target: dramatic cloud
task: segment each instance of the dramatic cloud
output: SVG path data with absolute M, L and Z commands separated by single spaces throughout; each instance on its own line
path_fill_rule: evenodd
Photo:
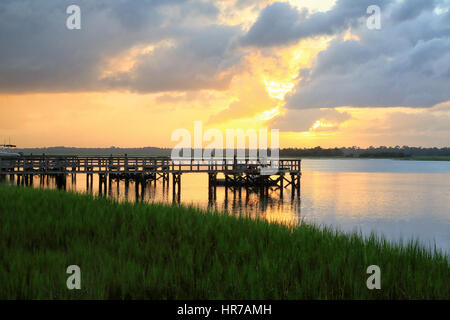
M 126 143 L 139 137 L 142 144 L 155 141 L 167 146 L 172 128 L 189 127 L 195 119 L 217 127 L 271 127 L 286 132 L 283 139 L 294 145 L 319 143 L 332 144 L 448 144 L 450 123 L 450 0 L 290 0 L 277 2 L 271 0 L 92 0 L 1 0 L 0 5 L 0 108 L 5 117 L 0 117 L 0 136 L 19 136 L 17 143 L 22 145 L 63 143 L 108 144 Z M 81 6 L 82 30 L 66 29 L 67 7 L 72 4 Z M 369 30 L 367 26 L 367 7 L 377 4 L 381 9 L 381 30 Z M 67 132 L 63 136 L 54 132 Z
M 395 2 L 383 15 L 381 30 L 369 30 L 364 23 L 352 29 L 352 34 L 357 36 L 359 40 L 345 40 L 340 36 L 332 41 L 326 50 L 320 52 L 312 68 L 301 70 L 299 82 L 294 93 L 287 97 L 287 108 L 330 108 L 342 106 L 365 107 L 381 107 L 400 106 L 425 108 L 450 100 L 450 14 L 447 1 L 430 1 L 431 4 L 424 5 L 421 1 Z M 442 9 L 446 2 L 447 8 Z
M 191 29 L 188 36 L 180 37 L 173 46 L 162 46 L 147 54 L 140 56 L 131 70 L 127 72 L 103 79 L 110 87 L 127 88 L 133 91 L 148 92 L 175 91 L 207 89 L 225 89 L 233 76 L 233 67 L 240 61 L 241 55 L 229 46 L 238 31 L 236 28 L 223 26 L 210 26 L 207 28 Z
M 121 89 L 143 92 L 178 90 L 221 89 L 225 88 L 233 75 L 233 66 L 239 62 L 240 54 L 233 50 L 233 38 L 239 36 L 240 28 L 216 25 L 214 23 L 219 10 L 211 3 L 195 1 L 178 1 L 146 0 L 142 1 L 120 0 L 103 0 L 97 1 L 81 0 L 74 2 L 81 7 L 82 25 L 81 30 L 67 30 L 66 25 L 68 3 L 57 0 L 36 1 L 32 0 L 15 0 L 0 2 L 0 40 L 2 47 L 0 54 L 0 91 L 11 92 L 100 91 L 98 90 Z M 153 50 L 139 54 L 132 68 L 126 72 L 104 76 L 102 72 L 107 59 L 122 55 L 132 48 L 139 46 L 153 46 Z M 172 46 L 157 47 L 161 41 L 170 41 Z
M 384 7 L 394 0 L 380 0 L 376 1 L 372 0 L 338 0 L 333 8 L 326 12 L 320 12 L 309 14 L 307 9 L 298 10 L 287 3 L 283 2 L 277 2 L 266 7 L 260 14 L 258 19 L 241 41 L 243 45 L 248 45 L 262 47 L 291 44 L 305 38 L 326 35 L 331 35 L 348 29 L 348 27 L 357 25 L 359 19 L 366 16 L 366 11 L 369 6 L 375 4 Z
M 392 15 L 392 19 L 395 21 L 403 21 L 416 18 L 418 16 L 424 11 L 429 10 L 427 11 L 431 11 L 436 7 L 437 0 L 429 0 L 425 1 L 421 0 L 408 0 L 404 1 L 393 10 Z

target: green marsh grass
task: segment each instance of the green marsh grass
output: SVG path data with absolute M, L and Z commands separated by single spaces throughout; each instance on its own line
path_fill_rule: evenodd
M 46 190 L 0 185 L 0 299 L 449 299 L 449 260 L 447 255 L 427 250 L 416 243 L 394 244 L 375 236 L 364 239 L 358 234 L 345 234 L 329 228 L 320 228 L 305 224 L 294 228 L 243 217 L 235 217 L 215 212 L 205 212 L 195 208 L 141 203 L 119 203 L 110 199 L 53 190 Z M 66 268 L 73 263 L 81 267 L 81 290 L 68 290 Z M 381 268 L 381 290 L 368 290 L 366 268 L 373 263 Z

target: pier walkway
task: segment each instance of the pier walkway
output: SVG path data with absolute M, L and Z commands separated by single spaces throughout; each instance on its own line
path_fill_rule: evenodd
M 189 173 L 207 173 L 209 177 L 209 186 L 214 194 L 216 186 L 221 185 L 234 188 L 249 187 L 273 187 L 283 189 L 288 186 L 292 187 L 293 192 L 299 192 L 301 172 L 301 159 L 280 159 L 276 160 L 270 159 L 263 161 L 259 159 L 240 158 L 228 159 L 186 159 L 174 160 L 169 158 L 134 156 L 43 156 L 23 156 L 15 158 L 0 158 L 0 177 L 5 175 L 16 176 L 18 181 L 23 180 L 27 181 L 35 176 L 39 176 L 42 182 L 45 176 L 56 177 L 58 183 L 64 186 L 66 175 L 87 174 L 87 185 L 94 174 L 99 175 L 99 183 L 106 183 L 114 179 L 122 179 L 135 181 L 144 187 L 147 181 L 155 181 L 161 179 L 168 184 L 170 175 L 172 175 L 173 193 L 180 193 L 181 175 Z M 223 179 L 217 176 L 223 174 Z

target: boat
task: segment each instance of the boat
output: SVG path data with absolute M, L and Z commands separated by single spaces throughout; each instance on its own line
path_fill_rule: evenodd
M 0 145 L 0 158 L 16 158 L 21 157 L 21 154 L 19 153 L 11 152 L 10 148 L 14 148 L 16 147 L 15 145 L 7 144 L 2 144 L 4 145 Z

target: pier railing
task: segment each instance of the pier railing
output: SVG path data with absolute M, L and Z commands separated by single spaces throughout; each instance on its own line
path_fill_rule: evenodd
M 178 159 L 131 156 L 24 156 L 16 158 L 0 158 L 0 174 L 11 174 L 15 173 L 34 174 L 93 173 L 103 174 L 112 173 L 125 173 L 129 174 L 138 173 L 160 172 L 169 173 L 192 173 L 196 172 L 215 173 L 249 173 L 260 174 L 266 167 L 275 170 L 276 174 L 291 173 L 301 173 L 301 159 L 267 159 L 263 160 L 259 159 L 246 158 L 196 159 Z

